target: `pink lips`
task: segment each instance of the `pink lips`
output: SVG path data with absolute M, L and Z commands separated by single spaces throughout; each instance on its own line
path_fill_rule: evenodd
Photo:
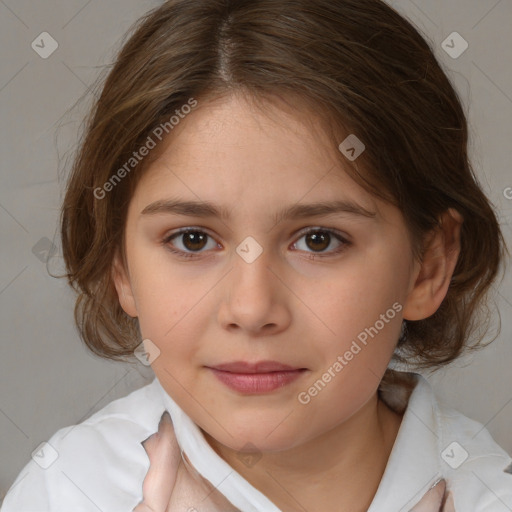
M 264 393 L 272 391 L 288 384 L 300 377 L 307 370 L 304 368 L 297 368 L 274 361 L 263 361 L 255 363 L 250 363 L 241 361 L 217 365 L 209 368 L 218 379 L 230 388 L 243 393 L 250 394 Z

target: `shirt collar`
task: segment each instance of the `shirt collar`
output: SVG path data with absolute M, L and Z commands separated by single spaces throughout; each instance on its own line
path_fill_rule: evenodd
M 181 448 L 194 468 L 228 499 L 233 505 L 245 512 L 282 512 L 266 496 L 254 487 L 231 466 L 219 456 L 207 442 L 199 428 L 168 394 L 163 388 L 156 377 L 155 384 L 159 390 L 162 400 L 172 419 L 176 438 Z
M 412 384 L 411 390 L 404 393 L 404 387 L 400 383 L 392 384 L 382 391 L 381 398 L 393 407 L 405 409 L 399 430 L 379 486 L 368 512 L 381 512 L 385 510 L 408 512 L 442 477 L 442 473 L 439 455 L 443 449 L 436 400 L 431 386 L 421 374 L 406 372 L 399 372 L 407 375 Z M 218 455 L 208 443 L 199 428 L 191 419 L 166 392 L 156 377 L 154 384 L 158 390 L 164 405 L 171 415 L 177 440 L 181 448 L 194 468 L 226 497 L 234 505 L 245 512 L 281 512 L 263 493 L 255 488 Z
M 436 400 L 431 386 L 422 375 L 415 373 L 407 373 L 413 381 L 414 387 L 406 403 L 406 407 L 399 430 L 379 486 L 368 512 L 380 512 L 384 510 L 391 510 L 399 512 L 408 512 L 442 477 L 442 469 L 440 463 L 440 455 L 442 442 L 440 425 Z M 398 383 L 384 392 L 382 398 L 387 402 L 399 396 L 402 391 Z

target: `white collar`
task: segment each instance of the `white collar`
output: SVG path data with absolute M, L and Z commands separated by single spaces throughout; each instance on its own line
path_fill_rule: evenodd
M 236 507 L 245 512 L 282 512 L 266 496 L 255 488 L 231 466 L 219 456 L 207 442 L 199 428 L 190 418 L 166 392 L 161 385 L 157 378 L 155 378 L 157 388 L 159 388 L 162 399 L 166 408 L 170 413 L 178 443 L 196 470 L 216 488 Z
M 379 486 L 368 512 L 380 512 L 387 510 L 401 512 L 407 512 L 443 477 L 440 456 L 443 446 L 437 403 L 431 385 L 422 375 L 415 373 L 409 373 L 414 377 L 415 385 L 409 397 L 399 430 Z
M 401 512 L 409 511 L 442 476 L 439 455 L 444 447 L 440 434 L 437 406 L 432 388 L 426 379 L 419 374 L 411 374 L 415 383 L 410 396 L 402 400 L 405 409 L 400 428 L 378 489 L 368 512 L 381 512 L 386 509 Z M 254 487 L 215 452 L 205 439 L 200 429 L 167 393 L 156 377 L 153 383 L 159 391 L 164 406 L 170 413 L 179 445 L 197 471 L 215 487 L 236 507 L 245 512 L 281 512 L 263 493 Z M 385 400 L 387 394 L 390 399 L 401 392 L 397 387 L 392 388 L 382 395 Z

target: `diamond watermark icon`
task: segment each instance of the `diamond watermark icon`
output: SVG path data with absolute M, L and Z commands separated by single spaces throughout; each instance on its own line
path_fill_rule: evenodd
M 462 465 L 465 462 L 469 455 L 468 453 L 458 442 L 454 441 L 449 445 L 442 451 L 441 456 L 448 465 L 454 469 L 456 469 Z
M 243 450 L 237 453 L 237 458 L 245 465 L 250 468 L 254 466 L 262 457 L 261 451 L 252 443 L 249 442 L 244 445 Z
M 244 239 L 238 246 L 235 251 L 248 263 L 252 263 L 259 257 L 263 251 L 263 249 L 261 246 L 253 237 L 249 236 Z
M 457 32 L 452 32 L 442 43 L 441 45 L 444 50 L 451 58 L 456 59 L 462 55 L 467 49 L 469 45 L 467 41 Z
M 58 457 L 58 453 L 53 446 L 46 442 L 42 442 L 31 454 L 32 459 L 43 469 L 46 469 L 52 465 L 56 461 Z
M 45 263 L 57 253 L 57 247 L 46 237 L 42 237 L 32 248 L 32 252 L 41 262 Z
M 351 161 L 355 161 L 365 150 L 365 146 L 363 142 L 354 134 L 350 134 L 343 142 L 339 144 L 339 150 L 347 159 Z
M 57 41 L 47 32 L 42 32 L 32 41 L 31 46 L 32 48 L 41 58 L 46 59 L 52 55 L 59 46 Z
M 149 339 L 145 339 L 135 348 L 134 355 L 146 366 L 150 366 L 154 361 L 160 354 L 160 349 Z

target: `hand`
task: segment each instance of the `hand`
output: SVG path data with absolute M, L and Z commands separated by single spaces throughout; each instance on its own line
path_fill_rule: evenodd
M 175 485 L 177 472 L 181 459 L 180 449 L 175 436 L 172 421 L 168 412 L 164 411 L 158 426 L 158 431 L 147 439 L 143 444 L 150 461 L 150 466 L 143 482 L 143 499 L 133 510 L 133 512 L 171 512 L 169 507 L 172 493 Z
M 187 469 L 181 454 L 181 450 L 176 438 L 171 418 L 168 412 L 164 411 L 158 427 L 158 431 L 148 438 L 143 444 L 150 461 L 150 465 L 143 483 L 143 499 L 131 512 L 176 512 L 177 510 L 191 512 L 242 512 L 228 501 L 225 496 L 208 481 L 200 476 L 192 466 Z

